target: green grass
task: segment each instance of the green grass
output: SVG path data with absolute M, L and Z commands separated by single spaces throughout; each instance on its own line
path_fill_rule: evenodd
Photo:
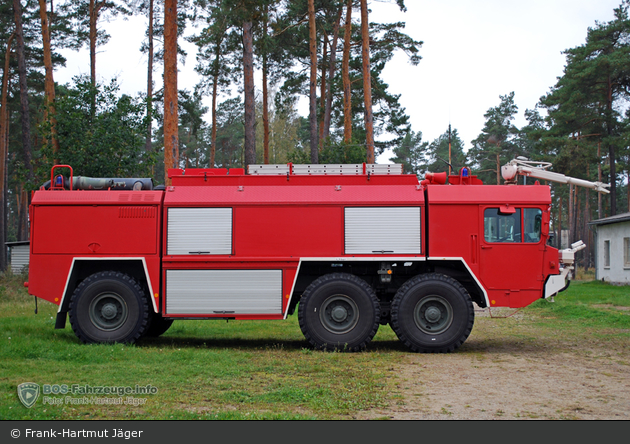
M 385 345 L 394 344 L 384 352 L 375 346 L 370 351 L 354 354 L 318 352 L 308 348 L 294 315 L 285 321 L 176 321 L 166 334 L 159 338 L 146 339 L 135 345 L 86 345 L 79 342 L 69 325 L 63 330 L 54 330 L 56 305 L 39 301 L 39 314 L 34 313 L 34 299 L 26 294 L 19 276 L 5 276 L 0 283 L 0 419 L 331 419 L 348 418 L 354 412 L 386 405 L 391 398 L 390 386 L 393 377 L 392 354 L 405 353 L 390 328 L 382 328 L 378 335 Z M 151 386 L 159 388 L 156 395 L 134 395 L 147 398 L 146 404 L 137 406 L 115 405 L 43 405 L 43 394 L 32 408 L 26 409 L 18 399 L 16 386 L 25 381 L 40 384 L 75 384 L 95 386 Z
M 6 274 L 0 278 L 0 419 L 283 419 L 350 419 L 359 412 L 395 405 L 400 398 L 399 365 L 409 353 L 397 339 L 389 326 L 382 326 L 367 351 L 359 353 L 330 353 L 311 350 L 304 340 L 295 315 L 284 321 L 176 321 L 168 332 L 160 338 L 145 339 L 135 345 L 86 345 L 79 342 L 69 325 L 63 330 L 54 330 L 56 305 L 39 301 L 39 314 L 34 314 L 35 302 L 22 286 L 25 277 Z M 558 296 L 555 303 L 540 301 L 525 309 L 528 317 L 527 335 L 542 341 L 560 331 L 572 337 L 601 336 L 605 340 L 626 341 L 630 333 L 630 289 L 596 282 L 573 282 L 569 289 Z M 40 384 L 75 384 L 95 386 L 154 386 L 159 390 L 156 394 L 133 396 L 146 399 L 145 405 L 44 405 L 42 396 L 31 409 L 24 408 L 17 396 L 17 386 L 24 381 Z M 483 341 L 484 325 L 494 325 L 489 343 L 514 335 L 517 344 L 523 332 L 497 320 L 480 318 L 475 327 Z M 478 347 L 464 345 L 460 352 L 481 353 Z
M 583 328 L 589 328 L 599 331 L 608 331 L 614 328 L 619 335 L 626 336 L 630 335 L 630 287 L 612 285 L 593 280 L 594 281 L 572 281 L 569 289 L 559 294 L 551 304 L 546 301 L 537 301 L 528 308 L 529 312 L 538 316 L 541 324 L 548 324 L 566 327 L 572 325 L 578 325 Z

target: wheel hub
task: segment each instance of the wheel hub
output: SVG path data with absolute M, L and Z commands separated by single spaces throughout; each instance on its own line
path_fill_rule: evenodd
M 453 320 L 453 310 L 450 303 L 444 298 L 438 295 L 433 295 L 422 298 L 416 305 L 414 311 L 414 320 L 417 327 L 423 332 L 434 335 L 442 333 L 448 329 L 451 325 Z
M 435 307 L 428 307 L 425 313 L 425 317 L 428 322 L 433 323 L 437 322 L 440 318 L 441 316 L 441 312 L 439 308 Z
M 337 306 L 332 309 L 331 314 L 332 319 L 337 322 L 341 322 L 347 318 L 348 316 L 348 312 L 345 307 Z
M 338 294 L 330 297 L 322 304 L 320 312 L 320 320 L 323 326 L 329 331 L 336 334 L 344 334 L 349 332 L 357 325 L 359 318 L 359 311 L 357 306 L 353 299 L 345 295 Z
M 121 327 L 126 321 L 128 317 L 128 307 L 123 297 L 116 293 L 111 292 L 107 292 L 99 295 L 92 300 L 89 307 L 89 317 L 94 326 L 103 331 L 112 331 Z
M 114 318 L 118 312 L 116 307 L 115 304 L 111 303 L 107 303 L 102 307 L 101 312 L 102 316 L 106 319 L 110 320 Z

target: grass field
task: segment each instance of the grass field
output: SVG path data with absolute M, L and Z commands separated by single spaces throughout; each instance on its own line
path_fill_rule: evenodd
M 359 353 L 337 353 L 314 351 L 308 348 L 294 315 L 285 321 L 176 321 L 168 332 L 159 338 L 144 339 L 136 345 L 85 345 L 79 342 L 69 325 L 63 330 L 54 330 L 56 306 L 42 301 L 38 302 L 38 313 L 34 314 L 35 304 L 22 285 L 24 277 L 7 274 L 0 278 L 0 419 L 303 419 L 350 419 L 358 412 L 383 408 L 398 403 L 401 397 L 398 364 L 408 353 L 388 326 L 382 326 L 367 351 Z M 630 342 L 630 288 L 607 285 L 597 281 L 581 282 L 576 281 L 552 303 L 539 301 L 522 311 L 541 336 L 555 335 L 560 331 L 567 335 L 598 335 L 608 341 Z M 52 387 L 65 385 L 119 387 L 152 386 L 158 393 L 124 395 L 84 394 L 41 394 L 36 404 L 27 410 L 18 399 L 17 386 L 25 381 Z M 493 334 L 501 338 L 513 334 L 508 326 L 495 319 L 486 319 L 498 325 Z M 105 397 L 114 402 L 127 401 L 129 395 L 136 404 L 75 404 Z

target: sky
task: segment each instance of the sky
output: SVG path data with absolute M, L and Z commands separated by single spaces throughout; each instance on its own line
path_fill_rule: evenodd
M 386 23 L 401 21 L 406 23 L 405 33 L 423 43 L 419 51 L 422 59 L 416 67 L 409 64 L 406 54 L 397 53 L 385 69 L 383 77 L 391 93 L 400 94 L 400 101 L 410 118 L 411 130 L 422 133 L 424 141 L 431 142 L 447 131 L 449 124 L 457 130 L 467 150 L 483 128 L 485 111 L 500 104 L 500 97 L 514 91 L 519 113 L 513 122 L 519 128 L 525 125 L 524 110 L 533 108 L 542 96 L 549 92 L 563 72 L 566 60 L 563 51 L 584 44 L 589 26 L 612 20 L 621 0 L 406 0 L 407 12 L 401 12 L 393 0 L 371 0 L 369 4 L 371 11 L 370 20 Z M 118 19 L 102 24 L 111 36 L 109 43 L 99 48 L 96 61 L 99 80 L 106 81 L 117 76 L 122 92 L 133 95 L 146 91 L 146 56 L 139 51 L 147 25 L 147 18 L 133 17 L 126 20 Z M 67 59 L 66 67 L 55 71 L 55 82 L 67 83 L 77 74 L 89 74 L 89 51 L 84 49 L 78 52 L 68 50 L 60 51 Z M 178 88 L 192 90 L 200 78 L 195 72 L 195 46 L 180 40 L 188 54 L 178 73 Z M 162 66 L 153 73 L 157 89 L 161 87 Z M 303 116 L 308 114 L 307 102 L 301 102 L 298 110 Z M 390 152 L 377 158 L 377 163 L 389 163 Z

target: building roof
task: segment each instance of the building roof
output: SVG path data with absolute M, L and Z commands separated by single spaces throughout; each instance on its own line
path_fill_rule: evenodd
M 13 242 L 6 242 L 5 245 L 11 247 L 15 246 L 30 245 L 30 241 L 15 241 Z
M 605 218 L 591 221 L 588 225 L 602 225 L 618 223 L 623 222 L 630 221 L 630 212 L 628 212 Z

